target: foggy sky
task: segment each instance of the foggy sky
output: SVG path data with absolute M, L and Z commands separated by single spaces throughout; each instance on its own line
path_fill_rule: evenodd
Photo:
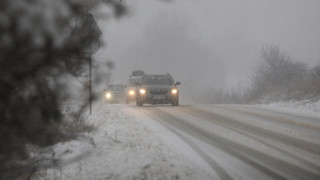
M 125 0 L 131 15 L 119 20 L 114 20 L 99 18 L 98 23 L 103 33 L 103 39 L 107 44 L 96 54 L 96 58 L 102 61 L 110 59 L 115 63 L 112 78 L 113 83 L 124 83 L 132 70 L 137 69 L 144 70 L 148 73 L 171 73 L 176 80 L 182 81 L 183 86 L 189 88 L 196 87 L 187 91 L 193 91 L 204 88 L 233 88 L 239 86 L 245 87 L 249 84 L 253 69 L 260 60 L 260 52 L 263 44 L 272 44 L 278 46 L 296 61 L 306 62 L 311 66 L 320 63 L 320 0 L 314 0 L 203 0 L 177 0 L 167 3 L 155 0 Z

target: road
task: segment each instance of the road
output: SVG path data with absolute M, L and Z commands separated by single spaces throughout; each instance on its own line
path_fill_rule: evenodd
M 175 148 L 183 154 L 189 155 L 191 160 L 195 156 L 203 161 L 213 174 L 220 179 L 320 179 L 320 117 L 315 117 L 292 113 L 276 111 L 255 106 L 237 105 L 183 105 L 176 107 L 162 105 L 158 106 L 150 106 L 138 107 L 132 105 L 123 107 L 122 111 L 137 119 L 142 119 L 140 121 L 153 126 L 158 126 L 166 130 L 156 134 L 159 136 L 165 136 L 164 141 L 172 139 L 179 139 L 180 143 L 176 143 Z M 194 154 L 182 152 L 189 148 Z

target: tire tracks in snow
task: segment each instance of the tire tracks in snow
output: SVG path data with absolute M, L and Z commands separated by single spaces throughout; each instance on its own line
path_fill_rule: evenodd
M 193 126 L 193 125 L 186 122 L 178 117 L 172 115 L 162 110 L 154 108 L 152 110 L 150 107 L 149 111 L 145 110 L 145 112 L 156 118 L 156 120 L 165 122 L 169 124 L 175 128 L 180 130 L 190 135 L 219 149 L 239 159 L 257 169 L 261 172 L 268 176 L 272 177 L 274 179 L 286 179 L 281 175 L 271 170 L 256 162 L 252 159 L 248 157 L 244 154 L 237 151 L 235 147 L 229 145 L 230 141 L 214 134 L 207 132 L 205 132 L 201 129 Z M 217 167 L 213 166 L 212 168 L 217 172 L 217 174 L 221 173 Z M 201 152 L 195 151 L 201 156 L 203 156 Z M 190 142 L 189 139 L 186 143 L 190 145 L 188 142 Z M 205 158 L 204 160 L 206 161 L 209 159 Z
M 231 141 L 211 132 L 207 132 L 202 129 L 191 124 L 182 119 L 164 111 L 164 110 L 154 107 L 144 111 L 159 120 L 168 124 L 173 127 L 182 131 L 192 136 L 216 147 L 225 152 L 239 159 L 263 173 L 272 178 L 277 179 L 287 179 L 282 174 L 288 175 L 292 178 L 305 179 L 319 179 L 320 175 L 311 171 L 289 163 L 258 151 L 239 143 Z M 220 119 L 216 122 L 226 121 L 233 126 L 238 124 L 233 124 L 234 122 L 227 118 L 198 108 L 192 107 L 179 107 L 179 109 L 202 119 L 208 120 L 212 121 L 212 119 Z M 255 127 L 249 125 L 249 130 L 256 132 L 258 132 L 262 129 L 254 130 Z M 240 124 L 240 127 L 246 129 L 247 124 Z M 190 145 L 190 140 L 184 140 L 187 138 L 183 138 L 184 141 Z M 219 171 L 216 165 L 212 168 L 216 171 Z M 263 133 L 262 138 L 267 133 Z M 254 137 L 251 134 L 250 137 Z
M 232 118 L 226 117 L 217 113 L 201 109 L 201 108 L 194 107 L 190 107 L 187 111 L 203 119 L 206 119 L 210 121 L 219 123 L 235 127 L 252 133 L 259 136 L 274 140 L 287 145 L 318 155 L 320 154 L 320 145 L 312 142 L 310 142 L 295 138 L 266 129 L 252 125 L 251 124 L 239 121 Z
M 255 109 L 258 111 L 253 111 L 252 109 L 243 107 L 239 108 L 237 107 L 213 106 L 214 108 L 218 108 L 227 110 L 244 114 L 254 116 L 252 117 L 257 117 L 264 118 L 270 121 L 275 122 L 283 122 L 281 123 L 293 125 L 298 127 L 302 127 L 318 131 L 320 130 L 320 120 L 314 118 L 306 117 L 299 115 L 295 115 L 293 118 L 293 115 L 286 113 L 282 112 L 274 112 L 271 115 L 272 111 L 259 109 L 254 107 L 253 109 Z M 305 121 L 294 120 L 297 118 L 302 119 L 307 120 Z M 273 114 L 276 113 L 277 117 Z
M 176 129 L 176 127 L 171 125 L 168 121 L 162 118 L 163 116 L 163 114 L 158 112 L 154 109 L 152 108 L 151 110 L 151 108 L 147 110 L 145 109 L 139 109 L 150 116 L 152 116 L 158 122 L 164 126 L 179 137 L 193 149 L 217 174 L 220 178 L 221 179 L 227 180 L 231 180 L 233 179 L 221 166 L 204 152 L 194 143 L 190 140 L 184 135 Z M 169 115 L 169 119 L 172 118 L 169 114 L 165 114 L 165 117 L 167 117 L 167 115 Z
M 205 120 L 207 120 L 212 123 L 214 123 L 227 129 L 231 130 L 247 137 L 265 145 L 269 147 L 298 161 L 301 162 L 310 168 L 317 172 L 320 172 L 320 166 L 313 164 L 297 155 L 290 152 L 282 149 L 272 144 L 265 139 L 267 137 L 260 133 L 254 133 L 256 132 L 260 132 L 261 130 L 260 128 L 254 127 L 257 131 L 252 132 L 252 127 L 248 129 L 243 127 L 250 125 L 248 124 L 240 126 L 239 127 L 237 123 L 231 123 L 229 118 L 223 116 L 223 120 L 221 115 L 217 115 L 210 112 L 203 113 L 204 110 L 200 109 L 201 113 L 200 113 L 198 108 L 195 108 L 197 110 L 192 110 L 193 108 L 190 108 L 186 109 L 182 108 L 182 112 L 183 111 L 187 113 L 196 117 L 200 117 Z M 277 138 L 272 138 L 272 140 L 277 141 Z M 280 143 L 283 143 L 285 141 L 280 140 Z M 212 115 L 203 115 L 206 114 L 209 113 Z M 299 147 L 299 148 L 303 150 L 303 147 Z M 292 146 L 292 143 L 287 144 Z M 295 141 L 293 138 L 293 140 L 289 142 L 291 142 Z M 270 136 L 273 137 L 275 136 Z

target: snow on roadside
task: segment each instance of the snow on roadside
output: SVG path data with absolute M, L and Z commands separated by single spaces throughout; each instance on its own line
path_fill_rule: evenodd
M 265 104 L 264 104 L 257 105 L 264 108 L 267 108 L 274 111 L 284 112 L 293 113 L 306 116 L 315 117 L 320 117 L 320 101 L 313 102 L 308 100 L 304 100 L 306 101 L 286 101 L 288 102 L 282 101 Z
M 87 116 L 88 122 L 93 124 L 97 127 L 95 131 L 84 135 L 76 140 L 68 142 L 56 144 L 53 148 L 54 159 L 57 163 L 57 166 L 41 170 L 34 174 L 31 179 L 75 179 L 79 180 L 96 179 L 213 179 L 209 175 L 203 172 L 192 163 L 188 162 L 183 156 L 177 154 L 169 147 L 165 144 L 145 126 L 135 120 L 131 119 L 120 111 L 121 105 L 109 105 L 98 101 L 93 107 L 93 115 Z

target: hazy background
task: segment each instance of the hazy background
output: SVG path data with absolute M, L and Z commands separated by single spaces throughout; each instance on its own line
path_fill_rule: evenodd
M 113 61 L 115 66 L 112 72 L 111 83 L 125 83 L 131 71 L 137 69 L 141 69 L 148 73 L 171 73 L 176 81 L 182 81 L 181 91 L 184 96 L 201 93 L 204 89 L 243 89 L 250 85 L 250 81 L 256 64 L 261 60 L 260 55 L 262 46 L 266 44 L 273 44 L 278 46 L 296 61 L 306 62 L 311 66 L 320 63 L 320 0 L 314 0 L 206 0 L 177 0 L 168 2 L 153 0 L 123 0 L 131 11 L 129 16 L 117 21 L 104 18 L 103 14 L 108 12 L 108 8 L 100 7 L 97 11 L 98 23 L 103 33 L 103 38 L 105 45 L 95 56 L 96 61 Z

